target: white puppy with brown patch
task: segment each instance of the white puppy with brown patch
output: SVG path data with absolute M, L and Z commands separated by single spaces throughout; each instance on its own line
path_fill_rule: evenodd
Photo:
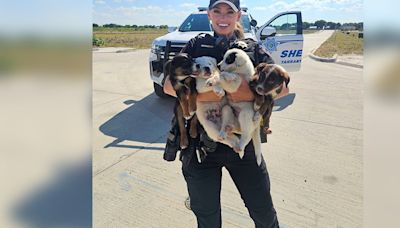
M 227 100 L 224 96 L 225 92 L 220 86 L 219 82 L 221 82 L 220 77 L 220 73 L 217 67 L 217 63 L 214 57 L 202 56 L 204 57 L 199 57 L 194 60 L 195 62 L 193 66 L 193 75 L 195 75 L 196 81 L 196 89 L 198 93 L 204 93 L 214 91 L 222 100 L 216 99 L 216 101 L 197 101 L 196 104 L 197 107 L 196 114 L 198 120 L 201 124 L 209 137 L 213 140 L 223 143 L 231 147 L 236 147 L 239 143 L 239 139 L 236 135 L 232 134 L 224 138 L 223 139 L 219 137 L 220 131 L 222 124 L 222 119 L 221 121 L 223 107 L 227 104 Z M 207 82 L 213 81 L 213 85 Z
M 233 146 L 233 148 L 238 154 L 243 159 L 245 146 L 253 139 L 254 148 L 258 166 L 261 164 L 261 139 L 259 134 L 260 128 L 261 117 L 254 119 L 255 112 L 254 108 L 254 102 L 250 101 L 238 102 L 228 101 L 228 104 L 222 108 L 222 120 L 221 129 L 219 135 L 219 140 L 225 140 L 232 135 L 235 135 L 232 133 L 240 134 L 240 138 L 239 143 Z M 252 79 L 255 73 L 254 67 L 248 55 L 243 50 L 234 48 L 227 51 L 224 56 L 223 60 L 219 64 L 221 72 L 219 81 L 211 81 L 214 79 L 209 79 L 206 83 L 213 85 L 218 83 L 226 92 L 231 93 L 236 92 L 242 83 L 242 79 L 248 82 Z

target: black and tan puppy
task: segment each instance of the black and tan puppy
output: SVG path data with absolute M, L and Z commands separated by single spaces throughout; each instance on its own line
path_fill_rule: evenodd
M 256 115 L 263 115 L 263 130 L 266 135 L 272 133 L 269 125 L 270 121 L 270 118 L 274 104 L 274 98 L 282 91 L 283 87 L 283 83 L 289 84 L 290 80 L 289 74 L 284 68 L 280 66 L 275 64 L 271 64 L 261 63 L 256 67 L 256 71 L 253 78 L 249 83 L 250 88 L 253 92 L 255 97 L 254 108 L 256 112 Z
M 192 58 L 185 53 L 180 53 L 174 57 L 166 63 L 164 71 L 169 78 L 177 96 L 177 101 L 174 108 L 174 112 L 178 122 L 180 134 L 180 146 L 182 150 L 188 147 L 189 142 L 185 125 L 185 119 L 188 120 L 192 118 L 195 113 L 196 109 L 196 98 L 197 94 L 196 89 L 196 83 L 195 78 L 192 77 L 192 68 L 194 63 Z M 194 126 L 196 121 L 192 121 L 190 135 L 195 138 L 197 131 Z

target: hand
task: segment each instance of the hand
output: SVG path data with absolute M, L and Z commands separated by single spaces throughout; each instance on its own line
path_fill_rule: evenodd
M 204 102 L 217 102 L 221 100 L 221 98 L 216 95 L 214 91 L 209 91 L 211 92 L 199 93 L 197 96 L 197 101 Z
M 243 80 L 242 81 L 242 82 L 238 89 L 235 93 L 231 93 L 228 95 L 230 99 L 234 102 L 249 102 L 254 100 L 254 96 L 252 91 L 251 91 L 247 81 Z

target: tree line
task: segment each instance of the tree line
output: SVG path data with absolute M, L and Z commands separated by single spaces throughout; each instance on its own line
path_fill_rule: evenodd
M 302 27 L 303 25 L 303 29 L 341 29 L 343 25 L 344 27 L 348 26 L 352 27 L 352 26 L 357 30 L 363 30 L 363 22 L 353 23 L 342 23 L 344 24 L 334 22 L 330 22 L 323 20 L 318 20 L 313 23 L 307 22 L 303 22 Z M 114 28 L 122 28 L 143 29 L 149 29 L 147 28 L 156 29 L 168 29 L 168 25 L 158 25 L 160 26 L 152 25 L 120 25 L 112 23 L 108 24 L 100 25 L 93 23 L 93 27 Z
M 160 26 L 152 25 L 120 25 L 112 23 L 108 24 L 106 24 L 102 25 L 102 26 L 95 23 L 93 23 L 93 28 L 101 27 L 106 28 L 125 28 L 142 29 L 146 29 L 150 28 L 155 29 L 168 29 L 168 25 L 158 25 Z
M 355 26 L 353 27 L 357 30 L 363 30 L 363 22 L 353 23 L 342 23 L 344 24 L 333 22 L 328 22 L 324 20 L 318 20 L 313 23 L 305 22 L 303 22 L 303 29 L 310 29 L 310 27 L 315 26 L 316 26 L 317 29 L 341 29 L 342 27 Z

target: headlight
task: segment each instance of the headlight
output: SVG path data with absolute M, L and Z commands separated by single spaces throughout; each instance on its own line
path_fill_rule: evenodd
M 161 50 L 161 46 L 159 45 L 157 45 L 153 43 L 151 48 L 151 52 L 154 53 L 159 53 Z

